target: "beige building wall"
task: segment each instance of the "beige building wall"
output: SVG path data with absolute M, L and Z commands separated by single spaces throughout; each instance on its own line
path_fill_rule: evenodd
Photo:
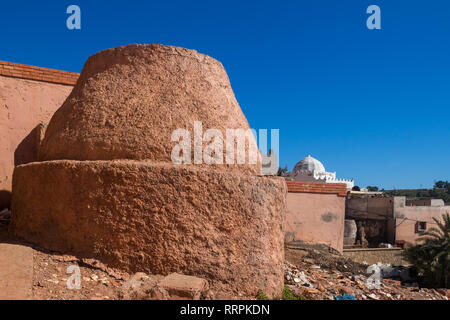
M 426 222 L 426 228 L 427 230 L 433 227 L 437 227 L 433 219 L 433 217 L 442 221 L 442 215 L 446 213 L 450 213 L 450 206 L 433 207 L 431 206 L 406 206 L 395 208 L 396 234 L 396 241 L 406 241 L 407 244 L 412 245 L 417 244 L 417 239 L 420 237 L 417 229 L 417 224 L 419 221 Z
M 75 83 L 78 74 L 68 72 L 8 63 L 0 61 L 0 209 L 9 205 L 11 193 L 12 174 L 15 166 L 21 164 L 36 161 L 37 144 L 38 138 L 35 129 L 40 122 L 47 123 L 53 114 L 62 104 L 71 91 L 73 86 L 68 83 Z

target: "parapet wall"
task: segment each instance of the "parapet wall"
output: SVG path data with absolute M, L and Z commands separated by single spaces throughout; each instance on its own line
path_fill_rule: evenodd
M 312 193 L 331 194 L 335 194 L 339 196 L 345 197 L 347 193 L 347 189 L 345 184 L 333 183 L 312 182 L 294 181 L 286 181 L 288 188 L 289 192 L 298 193 Z
M 288 192 L 287 199 L 287 207 L 285 231 L 285 242 L 292 242 L 299 241 L 310 244 L 325 244 L 339 251 L 343 250 L 344 225 L 345 215 L 345 198 L 347 189 L 345 184 L 323 183 L 315 182 L 287 181 Z
M 0 75 L 10 77 L 33 80 L 37 81 L 53 83 L 74 86 L 80 74 L 77 73 L 34 66 L 15 63 L 0 61 Z
M 48 123 L 55 111 L 59 108 L 71 91 L 78 77 L 77 73 L 56 70 L 0 61 L 0 208 L 10 207 L 12 176 L 14 167 L 21 164 L 37 161 L 37 143 L 39 139 L 39 134 L 35 129 L 40 122 Z

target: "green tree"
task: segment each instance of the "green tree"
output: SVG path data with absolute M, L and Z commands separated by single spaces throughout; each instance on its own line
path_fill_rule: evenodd
M 372 192 L 376 192 L 380 190 L 379 189 L 377 186 L 367 186 L 368 191 Z
M 442 216 L 442 222 L 438 219 L 434 218 L 433 219 L 437 226 L 429 229 L 421 234 L 421 237 L 417 240 L 421 243 L 405 250 L 405 258 L 410 262 L 421 272 L 422 272 L 428 285 L 434 287 L 441 287 L 450 288 L 450 216 L 448 212 Z
M 433 188 L 436 189 L 442 189 L 447 188 L 447 190 L 449 186 L 449 182 L 448 181 L 444 181 L 440 180 L 439 181 L 435 181 L 435 183 Z

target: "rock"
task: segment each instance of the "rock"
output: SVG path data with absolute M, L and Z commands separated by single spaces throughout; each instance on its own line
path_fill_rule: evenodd
M 338 293 L 345 294 L 353 296 L 355 295 L 354 292 L 355 292 L 354 288 L 347 286 L 336 286 L 336 289 L 340 292 Z
M 320 283 L 317 285 L 317 289 L 322 292 L 326 292 L 326 290 L 324 286 Z
M 53 283 L 53 284 L 57 284 L 60 282 L 58 280 L 52 279 L 47 279 L 47 281 Z
M 172 273 L 161 281 L 158 286 L 166 290 L 169 294 L 172 299 L 188 299 L 199 300 L 202 294 L 206 293 L 209 287 L 207 280 L 196 277 L 183 275 L 175 273 Z
M 71 255 L 53 255 L 50 257 L 54 260 L 61 262 L 77 262 L 80 260 L 76 257 Z
M 204 300 L 215 300 L 216 298 L 216 293 L 209 289 L 208 291 L 207 289 L 207 291 L 203 293 L 203 296 Z
M 152 300 L 168 300 L 172 299 L 169 294 L 165 289 L 158 286 L 155 286 L 151 288 L 149 292 L 149 295 Z
M 122 286 L 119 293 L 119 298 L 127 300 L 173 300 L 186 299 L 199 300 L 200 298 L 209 299 L 213 299 L 215 294 L 209 289 L 208 282 L 204 279 L 196 277 L 173 273 L 165 277 L 161 275 L 148 275 L 144 273 L 136 273 L 127 281 Z
M 129 280 L 125 282 L 120 289 L 119 294 L 119 298 L 126 300 L 146 300 L 155 299 L 164 300 L 168 298 L 167 292 L 164 290 L 160 290 L 160 288 L 156 288 L 157 284 L 165 277 L 158 275 L 149 275 L 140 272 L 133 275 Z
M 437 292 L 442 295 L 450 299 L 450 289 L 436 289 Z

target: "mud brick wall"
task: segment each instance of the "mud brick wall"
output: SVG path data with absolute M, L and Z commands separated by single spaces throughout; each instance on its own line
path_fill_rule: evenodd
M 285 230 L 285 243 L 300 241 L 309 244 L 323 244 L 331 247 L 339 251 L 343 250 L 344 225 L 345 215 L 345 197 L 347 192 L 347 188 L 345 184 L 340 184 L 313 182 L 287 181 L 288 192 L 287 199 L 287 208 Z
M 62 104 L 71 91 L 78 78 L 79 74 L 70 72 L 0 61 L 0 208 L 10 207 L 12 175 L 15 166 L 35 161 L 37 152 L 37 141 L 39 141 L 39 124 L 48 122 L 54 113 Z
M 370 265 L 379 262 L 384 263 L 384 264 L 388 263 L 392 265 L 402 265 L 406 263 L 402 258 L 403 249 L 397 248 L 367 248 L 365 249 L 346 249 L 343 251 L 343 255 L 350 258 L 355 261 L 360 263 L 365 262 Z

